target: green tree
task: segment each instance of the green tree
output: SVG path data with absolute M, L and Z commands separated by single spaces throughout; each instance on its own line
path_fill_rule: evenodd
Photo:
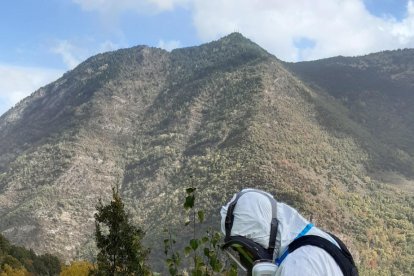
M 5 264 L 1 270 L 0 268 L 0 276 L 28 276 L 30 275 L 25 268 L 14 268 L 12 267 L 7 264 Z
M 10 243 L 1 233 L 0 235 L 0 255 L 6 254 L 10 249 Z
M 61 268 L 60 262 L 58 258 L 48 253 L 46 253 L 46 254 L 38 256 L 36 256 L 33 260 L 33 262 L 34 272 L 39 275 L 59 275 Z
M 94 266 L 90 263 L 86 261 L 81 260 L 79 261 L 75 261 L 73 262 L 69 265 L 64 267 L 60 273 L 60 276 L 88 276 L 91 270 L 92 271 Z
M 185 210 L 189 212 L 190 218 L 185 222 L 185 226 L 191 225 L 193 234 L 192 238 L 184 249 L 184 256 L 188 257 L 192 256 L 192 267 L 189 267 L 190 276 L 203 276 L 220 275 L 233 276 L 237 275 L 237 266 L 233 263 L 226 262 L 226 258 L 222 254 L 219 243 L 222 239 L 221 234 L 210 227 L 203 236 L 198 237 L 197 233 L 200 225 L 197 226 L 197 222 L 201 224 L 205 221 L 203 209 L 196 211 L 195 205 L 196 197 L 196 188 L 192 187 L 186 189 L 186 194 L 185 201 L 183 206 Z M 167 257 L 166 262 L 170 275 L 175 276 L 188 275 L 188 273 L 180 269 L 182 253 L 178 252 L 175 248 L 175 241 L 170 230 L 165 230 L 170 234 L 168 238 L 164 240 L 164 252 Z
M 149 275 L 150 271 L 146 263 L 149 252 L 149 249 L 144 248 L 141 243 L 145 233 L 139 228 L 131 224 L 129 217 L 125 210 L 124 205 L 117 189 L 113 188 L 113 198 L 109 205 L 103 206 L 101 199 L 96 207 L 95 222 L 96 227 L 95 238 L 98 249 L 97 262 L 97 269 L 91 274 L 100 275 Z
M 10 275 L 18 275 L 22 274 L 39 275 L 58 275 L 61 269 L 61 264 L 59 259 L 55 256 L 48 253 L 41 255 L 36 255 L 32 249 L 28 250 L 24 247 L 12 245 L 4 236 L 0 235 L 0 272 L 1 272 L 0 276 L 5 274 Z

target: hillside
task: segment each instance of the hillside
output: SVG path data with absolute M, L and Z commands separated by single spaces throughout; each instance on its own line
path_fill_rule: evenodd
M 381 170 L 396 171 L 412 178 L 414 174 L 414 111 L 412 107 L 414 103 L 414 50 L 409 49 L 394 51 L 389 51 L 367 55 L 362 57 L 337 57 L 311 62 L 305 62 L 286 64 L 289 68 L 316 90 L 324 92 L 346 107 L 346 113 L 354 125 L 358 125 L 360 129 L 341 123 L 328 122 L 329 126 L 358 138 L 359 142 L 369 151 L 373 162 L 369 165 L 370 171 L 374 174 Z
M 412 132 L 411 116 L 394 123 L 398 126 L 378 133 L 375 118 L 360 119 L 355 101 L 345 101 L 341 93 L 322 81 L 324 75 L 312 75 L 321 61 L 305 64 L 285 64 L 239 34 L 232 34 L 217 41 L 195 47 L 174 50 L 170 53 L 163 50 L 141 46 L 98 55 L 87 60 L 55 82 L 40 89 L 0 117 L 0 231 L 10 240 L 42 252 L 50 252 L 65 258 L 90 257 L 93 251 L 93 215 L 98 198 L 109 199 L 112 186 L 118 185 L 134 219 L 145 229 L 157 229 L 146 237 L 155 259 L 162 257 L 163 227 L 180 228 L 184 214 L 180 213 L 184 189 L 192 185 L 196 186 L 202 207 L 210 210 L 209 223 L 218 228 L 218 209 L 235 192 L 244 187 L 257 187 L 273 193 L 277 199 L 293 205 L 319 225 L 334 232 L 344 239 L 355 255 L 362 272 L 403 274 L 412 270 L 414 244 L 412 172 Z M 388 98 L 370 96 L 364 102 L 373 108 L 379 101 L 384 108 L 377 110 L 376 117 L 393 122 L 397 113 L 388 112 Z M 412 94 L 402 89 L 394 95 L 399 103 L 410 102 Z M 414 81 L 412 70 L 398 71 L 408 85 Z M 389 185 L 386 175 L 404 180 L 405 186 Z M 332 83 L 340 84 L 343 77 L 340 73 L 329 75 Z M 401 151 L 405 158 L 395 157 L 392 153 Z M 412 105 L 406 105 L 407 114 L 414 112 Z M 361 97 L 356 88 L 347 91 Z M 402 147 L 399 139 L 406 141 Z

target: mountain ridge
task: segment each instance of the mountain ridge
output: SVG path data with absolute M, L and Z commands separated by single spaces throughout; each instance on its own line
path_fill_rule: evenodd
M 168 51 L 141 46 L 98 55 L 87 60 L 55 82 L 38 90 L 0 118 L 0 232 L 13 241 L 44 252 L 58 253 L 63 258 L 89 258 L 93 251 L 93 215 L 98 199 L 109 200 L 112 186 L 118 186 L 135 221 L 147 229 L 157 226 L 158 231 L 146 239 L 153 249 L 153 260 L 162 258 L 162 227 L 178 228 L 186 214 L 180 209 L 184 188 L 196 186 L 200 204 L 211 216 L 211 225 L 218 228 L 216 209 L 235 192 L 247 186 L 264 189 L 274 194 L 278 199 L 294 206 L 307 217 L 312 217 L 319 225 L 340 235 L 349 245 L 362 269 L 371 272 L 409 271 L 409 264 L 413 255 L 409 249 L 413 243 L 412 196 L 380 179 L 373 178 L 372 173 L 385 173 L 394 166 L 377 166 L 378 159 L 386 157 L 391 161 L 384 141 L 375 136 L 376 127 L 371 127 L 372 119 L 364 123 L 354 118 L 361 110 L 352 108 L 353 102 L 345 103 L 318 78 L 309 74 L 310 69 L 282 62 L 240 34 L 234 34 L 200 46 Z M 408 151 L 403 164 L 412 164 L 412 153 Z M 410 176 L 410 167 L 393 173 Z M 389 210 L 384 216 L 384 200 Z M 396 141 L 388 146 L 394 150 Z

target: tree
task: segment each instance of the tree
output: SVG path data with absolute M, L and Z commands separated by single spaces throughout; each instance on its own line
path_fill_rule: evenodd
M 14 268 L 10 266 L 7 264 L 6 263 L 3 267 L 3 269 L 0 269 L 0 276 L 26 276 L 30 275 L 25 268 Z
M 60 261 L 57 257 L 47 253 L 43 255 L 36 255 L 32 249 L 28 250 L 24 247 L 12 245 L 6 238 L 0 235 L 0 276 L 7 275 L 30 275 L 58 275 L 61 269 L 61 265 Z
M 94 266 L 90 263 L 86 261 L 74 261 L 69 265 L 64 267 L 61 272 L 59 276 L 88 276 L 91 270 L 92 271 Z
M 113 198 L 109 205 L 104 206 L 101 199 L 96 207 L 95 222 L 96 230 L 95 235 L 96 243 L 98 248 L 97 263 L 97 268 L 93 273 L 97 275 L 149 275 L 150 273 L 146 263 L 149 252 L 149 250 L 143 247 L 141 243 L 145 234 L 141 229 L 131 224 L 129 217 L 124 208 L 124 205 L 117 189 L 113 188 Z
M 46 254 L 38 256 L 36 256 L 33 260 L 33 264 L 34 270 L 37 274 L 42 275 L 59 275 L 61 269 L 61 265 L 59 259 L 55 256 L 52 255 L 48 253 L 46 253 Z
M 200 210 L 196 211 L 195 203 L 196 199 L 196 188 L 192 187 L 186 189 L 186 194 L 185 201 L 183 206 L 185 210 L 189 212 L 190 218 L 185 222 L 185 226 L 191 225 L 193 234 L 193 238 L 189 240 L 188 244 L 184 249 L 184 254 L 187 258 L 192 254 L 193 267 L 189 267 L 190 276 L 201 276 L 220 275 L 233 276 L 237 275 L 237 269 L 236 264 L 226 262 L 226 259 L 222 254 L 219 243 L 222 239 L 222 235 L 211 228 L 209 228 L 204 236 L 197 238 L 196 231 L 197 233 L 201 225 L 196 226 L 197 222 L 201 224 L 204 222 L 204 211 Z M 180 271 L 181 259 L 181 254 L 174 248 L 176 242 L 172 236 L 171 231 L 167 230 L 165 231 L 169 234 L 168 238 L 164 240 L 164 252 L 167 257 L 166 262 L 170 275 L 173 276 L 188 275 L 188 273 L 183 271 L 187 270 L 187 269 Z
M 10 250 L 10 246 L 11 246 L 9 241 L 0 233 L 0 255 L 6 254 Z

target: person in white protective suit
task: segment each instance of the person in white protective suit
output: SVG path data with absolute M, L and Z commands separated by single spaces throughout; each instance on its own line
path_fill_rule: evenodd
M 329 275 L 359 275 L 351 255 L 342 242 L 336 237 L 323 231 L 316 227 L 303 217 L 293 208 L 283 203 L 277 202 L 272 195 L 262 191 L 253 189 L 245 189 L 233 196 L 228 204 L 221 209 L 221 229 L 225 235 L 225 243 L 222 247 L 237 264 L 250 275 L 306 276 Z

